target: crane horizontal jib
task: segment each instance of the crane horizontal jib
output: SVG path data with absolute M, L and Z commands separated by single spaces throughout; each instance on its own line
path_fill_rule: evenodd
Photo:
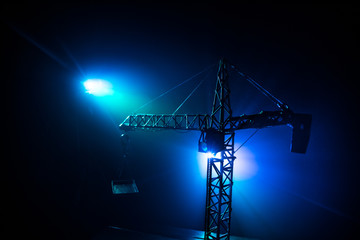
M 118 126 L 123 130 L 131 130 L 140 129 L 142 130 L 158 128 L 188 130 L 204 130 L 210 128 L 211 116 L 207 114 L 137 114 L 135 115 L 130 115 Z M 230 131 L 253 128 L 261 128 L 280 125 L 292 125 L 293 121 L 301 114 L 295 114 L 290 111 L 262 111 L 258 114 L 246 115 L 244 114 L 237 117 L 231 117 L 225 125 L 227 125 L 226 129 Z
M 125 130 L 131 130 L 140 129 L 144 130 L 159 129 L 168 129 L 191 130 L 200 130 L 207 129 L 209 125 L 210 120 L 210 116 L 206 114 L 198 114 L 194 115 L 186 114 L 138 114 L 134 115 L 129 115 L 119 126 L 120 129 Z
M 236 130 L 255 128 L 260 128 L 283 125 L 288 125 L 293 128 L 292 144 L 291 150 L 294 152 L 304 153 L 307 147 L 310 135 L 311 115 L 294 113 L 290 111 L 265 111 L 257 114 L 249 115 L 242 115 L 238 117 L 233 117 L 228 120 L 226 131 L 232 132 Z M 186 114 L 137 114 L 135 115 L 129 115 L 119 126 L 119 128 L 126 131 L 139 129 L 142 130 L 168 129 L 187 130 L 196 130 L 204 132 L 210 128 L 211 116 L 206 114 L 192 114 L 194 115 Z

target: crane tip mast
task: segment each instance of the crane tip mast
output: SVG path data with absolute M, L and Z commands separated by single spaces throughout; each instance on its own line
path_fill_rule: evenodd
M 207 169 L 206 199 L 205 216 L 205 239 L 230 240 L 230 227 L 232 207 L 233 165 L 235 158 L 234 142 L 235 132 L 239 130 L 252 128 L 258 129 L 275 126 L 286 125 L 292 128 L 291 151 L 297 153 L 305 153 L 309 142 L 312 116 L 307 114 L 294 113 L 289 106 L 274 96 L 250 77 L 239 71 L 238 67 L 221 58 L 219 62 L 212 110 L 211 114 L 133 114 L 128 116 L 120 125 L 120 129 L 126 131 L 139 129 L 143 130 L 166 129 L 195 130 L 200 131 L 200 136 L 198 144 L 198 152 L 208 152 L 220 157 L 208 157 Z M 279 110 L 275 111 L 262 111 L 256 114 L 248 115 L 233 116 L 230 101 L 229 70 L 238 74 L 241 78 L 246 80 L 275 104 Z

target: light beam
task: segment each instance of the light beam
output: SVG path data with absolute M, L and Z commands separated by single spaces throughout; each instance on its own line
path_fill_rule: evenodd
M 114 93 L 114 91 L 110 82 L 100 79 L 89 79 L 84 82 L 83 83 L 84 86 L 86 90 L 86 93 L 91 94 L 95 96 L 102 97 L 102 96 L 113 95 Z

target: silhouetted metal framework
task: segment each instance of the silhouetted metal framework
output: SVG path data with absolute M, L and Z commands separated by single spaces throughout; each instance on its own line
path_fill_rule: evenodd
M 196 130 L 201 131 L 199 142 L 199 152 L 211 152 L 218 157 L 208 157 L 207 172 L 206 201 L 205 220 L 205 239 L 230 240 L 230 228 L 232 204 L 233 169 L 235 157 L 234 144 L 235 131 L 243 129 L 268 127 L 280 125 L 288 125 L 293 128 L 293 132 L 291 148 L 293 152 L 305 153 L 309 141 L 311 120 L 311 115 L 293 113 L 288 106 L 273 96 L 259 85 L 253 79 L 238 71 L 234 65 L 229 65 L 221 58 L 219 65 L 211 115 L 195 114 L 197 115 L 181 114 L 137 114 L 128 116 L 120 125 L 120 129 L 128 131 L 138 129 L 147 130 L 166 129 Z M 230 91 L 228 79 L 228 68 L 229 66 L 275 103 L 281 109 L 278 111 L 263 111 L 257 114 L 233 117 L 230 102 Z
M 215 149 L 214 153 L 220 151 L 220 158 L 208 158 L 207 173 L 206 207 L 205 210 L 205 239 L 230 239 L 230 225 L 232 206 L 233 165 L 235 158 L 234 153 L 234 130 L 230 128 L 232 113 L 230 102 L 230 91 L 227 67 L 222 59 L 221 61 L 220 59 L 219 66 L 212 110 L 210 121 L 210 129 L 215 129 L 219 139 L 210 147 Z M 207 142 L 205 137 L 205 142 Z

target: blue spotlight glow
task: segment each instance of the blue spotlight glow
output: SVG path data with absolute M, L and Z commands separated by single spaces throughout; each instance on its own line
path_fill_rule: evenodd
M 89 79 L 84 82 L 83 83 L 84 86 L 86 90 L 86 93 L 101 97 L 103 96 L 112 95 L 114 94 L 114 91 L 110 82 L 100 79 Z
M 234 167 L 233 171 L 234 177 L 234 181 L 239 181 L 249 179 L 255 176 L 258 170 L 258 166 L 255 160 L 255 156 L 253 154 L 249 149 L 245 147 L 241 147 L 241 149 L 235 153 L 236 159 L 234 162 Z M 235 144 L 235 148 L 237 148 L 236 145 L 238 144 Z
M 255 176 L 258 170 L 258 166 L 255 160 L 255 158 L 251 151 L 247 147 L 243 147 L 235 153 L 236 158 L 234 162 L 234 178 L 233 176 L 234 181 L 240 181 L 250 179 Z M 219 152 L 215 155 L 210 152 L 205 153 L 198 152 L 197 156 L 200 175 L 205 179 L 207 175 L 207 158 L 221 158 L 221 152 Z M 235 150 L 238 146 L 235 143 Z
M 210 152 L 206 152 L 206 157 L 209 158 L 215 158 L 216 156 L 214 153 Z

